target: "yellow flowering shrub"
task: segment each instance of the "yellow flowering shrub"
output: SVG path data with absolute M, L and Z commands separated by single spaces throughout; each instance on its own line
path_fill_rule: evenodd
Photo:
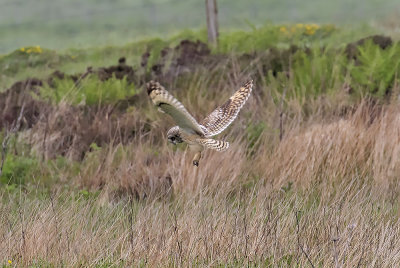
M 33 46 L 31 47 L 24 47 L 20 48 L 20 51 L 27 54 L 41 54 L 43 51 L 41 47 L 39 46 Z
M 279 29 L 280 33 L 282 33 L 286 35 L 306 35 L 311 36 L 317 33 L 317 31 L 322 30 L 326 27 L 320 27 L 319 25 L 315 24 L 305 24 L 299 23 L 292 26 L 280 26 Z

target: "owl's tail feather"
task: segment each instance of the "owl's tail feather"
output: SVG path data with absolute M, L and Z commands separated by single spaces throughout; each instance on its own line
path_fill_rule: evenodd
M 197 142 L 209 149 L 211 149 L 219 151 L 224 151 L 228 149 L 229 148 L 229 144 L 228 142 L 211 139 L 197 139 Z

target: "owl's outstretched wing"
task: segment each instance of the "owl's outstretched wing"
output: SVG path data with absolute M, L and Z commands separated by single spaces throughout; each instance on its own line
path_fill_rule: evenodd
M 180 128 L 190 133 L 201 135 L 205 135 L 200 125 L 178 100 L 171 95 L 165 88 L 161 86 L 158 82 L 150 81 L 147 85 L 147 92 L 151 99 L 154 105 L 160 108 L 164 112 L 170 115 Z
M 253 79 L 247 82 L 237 91 L 222 105 L 218 107 L 209 115 L 201 122 L 202 127 L 206 137 L 211 137 L 217 135 L 227 128 L 236 118 L 240 110 L 243 106 L 249 97 L 251 93 L 253 85 Z

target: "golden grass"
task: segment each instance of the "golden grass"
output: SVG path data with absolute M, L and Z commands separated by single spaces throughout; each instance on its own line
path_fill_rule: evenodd
M 330 123 L 313 124 L 309 126 L 292 129 L 279 145 L 275 153 L 270 157 L 270 161 L 266 169 L 266 174 L 281 183 L 288 180 L 302 184 L 311 182 L 317 179 L 334 178 L 344 178 L 354 176 L 370 177 L 383 186 L 387 186 L 387 182 L 398 177 L 400 162 L 400 111 L 397 104 L 383 108 L 378 106 L 372 107 L 366 102 L 362 102 L 354 114 Z
M 72 195 L 56 194 L 49 198 L 31 200 L 24 194 L 20 197 L 8 196 L 12 202 L 0 205 L 2 213 L 0 233 L 2 237 L 0 257 L 4 260 L 11 259 L 19 266 L 38 263 L 42 260 L 57 266 L 64 264 L 68 266 L 94 266 L 98 264 L 125 266 L 141 263 L 150 266 L 211 266 L 227 264 L 238 267 L 249 264 L 264 266 L 311 266 L 302 250 L 308 255 L 313 265 L 332 266 L 336 264 L 347 266 L 368 266 L 372 264 L 381 267 L 392 267 L 400 264 L 398 208 L 384 195 L 378 195 L 363 177 L 354 177 L 350 180 L 340 182 L 334 187 L 331 182 L 325 182 L 306 191 L 275 190 L 257 183 L 252 187 L 234 194 L 226 192 L 225 187 L 213 194 L 200 191 L 196 194 L 178 196 L 174 200 L 162 199 L 129 202 L 129 198 L 102 206 L 94 200 Z

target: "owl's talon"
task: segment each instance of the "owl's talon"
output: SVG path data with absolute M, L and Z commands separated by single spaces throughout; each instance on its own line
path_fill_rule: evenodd
M 193 160 L 193 165 L 198 167 L 199 163 L 199 161 L 197 160 Z

